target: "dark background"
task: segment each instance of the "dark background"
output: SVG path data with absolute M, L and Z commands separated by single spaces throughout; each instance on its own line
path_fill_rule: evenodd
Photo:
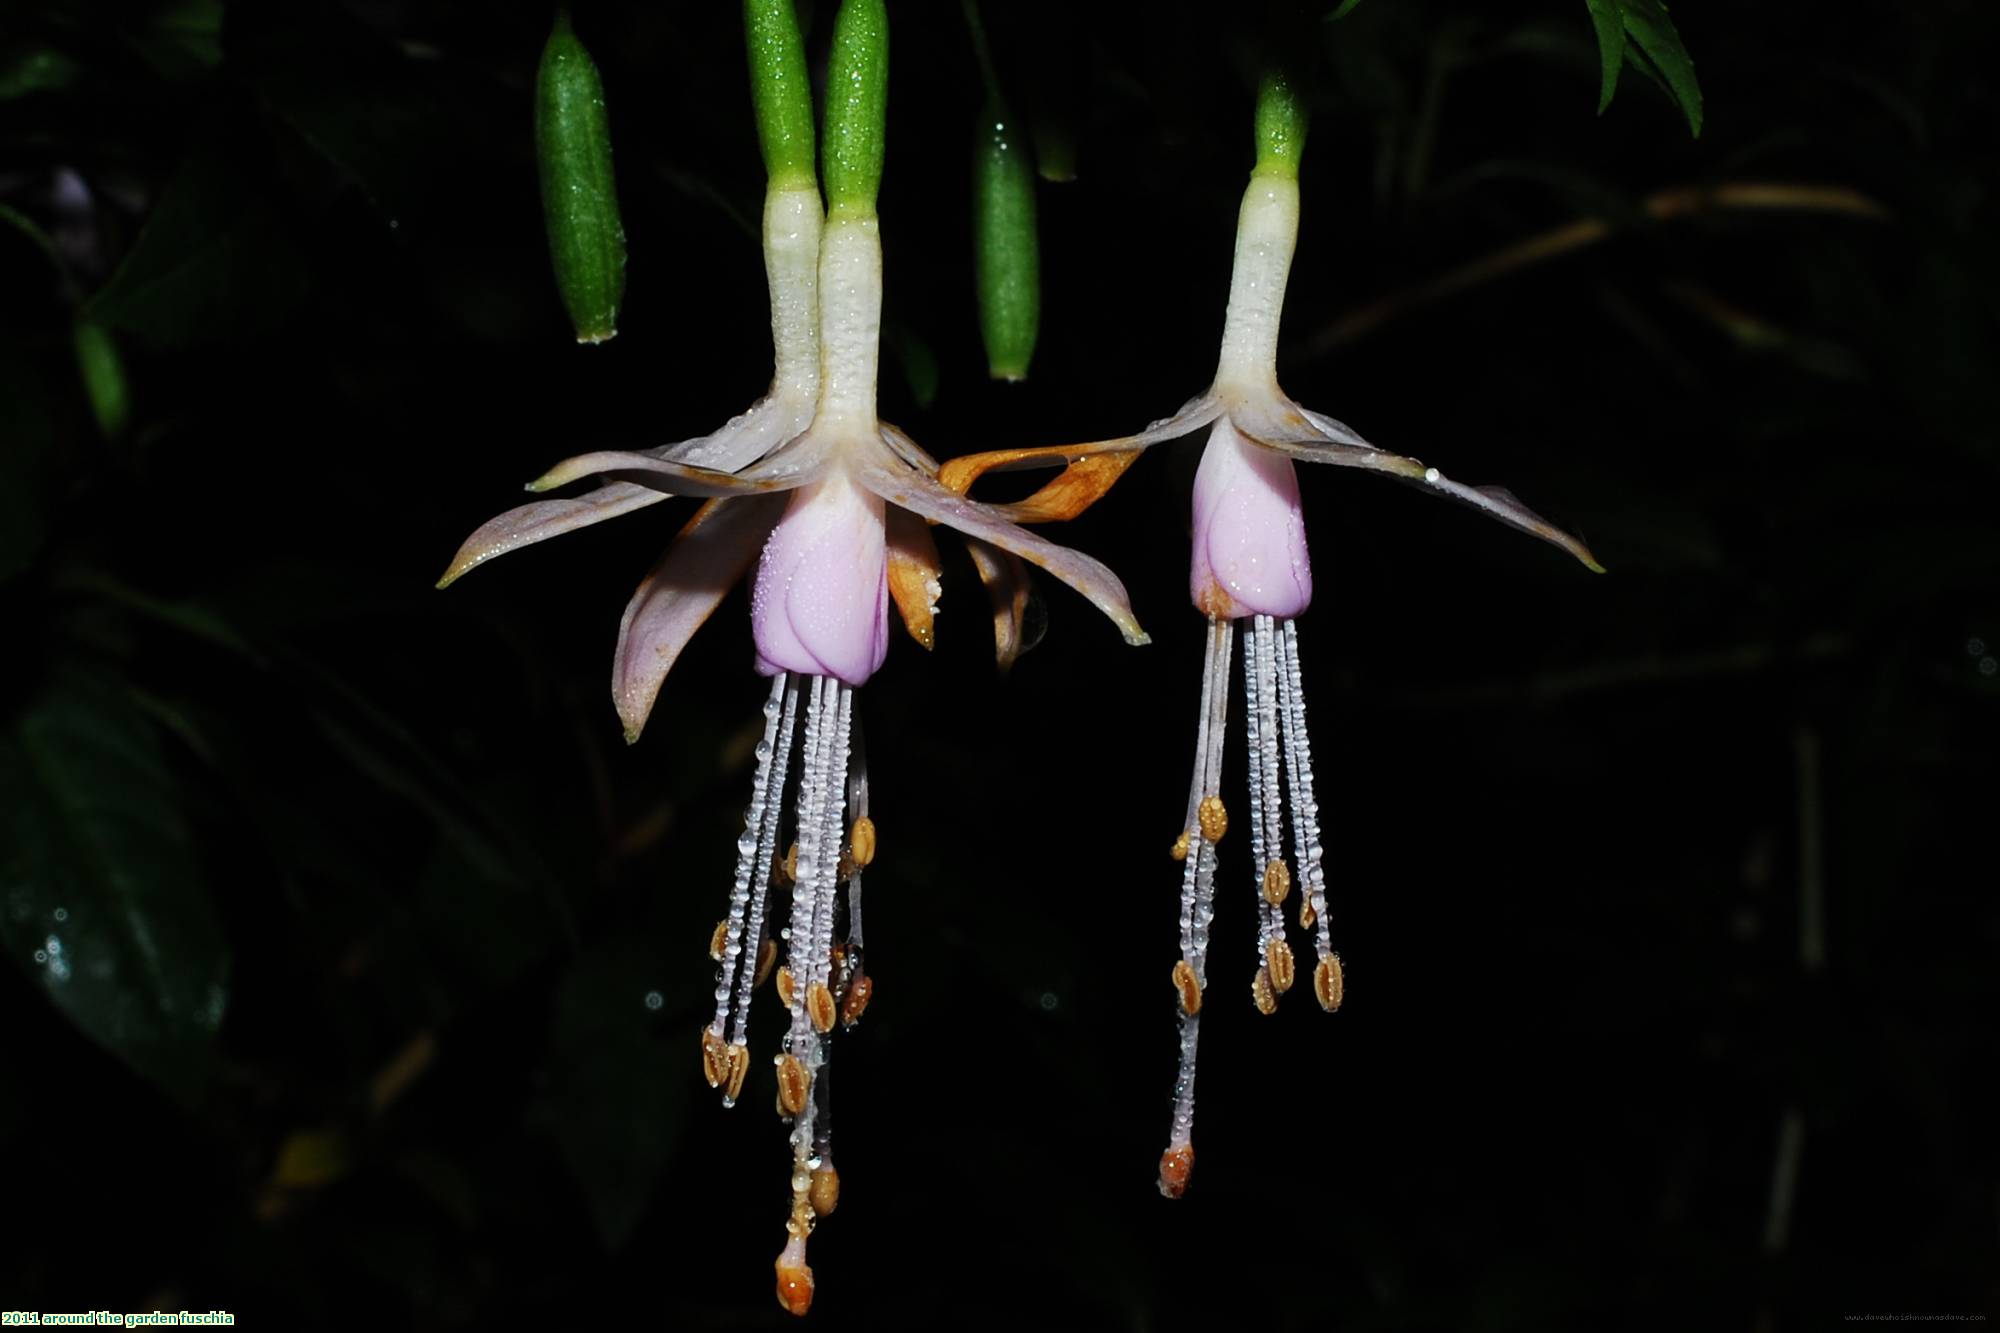
M 1293 395 L 1468 482 L 1501 482 L 1594 546 L 1607 577 L 1466 511 L 1352 471 L 1303 476 L 1320 597 L 1301 625 L 1347 1007 L 1328 1018 L 1299 990 L 1267 1021 L 1248 1005 L 1250 867 L 1226 843 L 1193 1188 L 1175 1205 L 1153 1189 L 1174 1067 L 1175 836 L 1192 752 L 1201 622 L 1185 600 L 1190 443 L 1155 451 L 1094 511 L 1056 534 L 1121 570 L 1155 643 L 1133 651 L 1081 599 L 1045 580 L 1046 642 L 998 677 L 983 594 L 951 535 L 936 652 L 903 637 L 861 697 L 883 848 L 869 882 L 874 1007 L 836 1059 L 842 1205 L 812 1241 L 822 1323 L 1400 1329 L 1820 1328 L 1855 1313 L 1985 1314 L 1996 1304 L 1994 757 L 2000 739 L 1995 8 L 1975 2 L 1675 4 L 1708 99 L 1702 138 L 1636 73 L 1600 119 L 1590 18 L 1577 0 L 1367 0 L 1346 20 L 1270 28 L 1261 6 L 995 4 L 987 18 L 1016 99 L 1075 146 L 1077 180 L 1041 186 L 1044 327 L 1028 384 L 988 384 L 973 317 L 967 189 L 979 83 L 956 5 L 892 7 L 883 411 L 941 455 L 1130 431 L 1201 389 L 1213 369 L 1260 42 L 1280 32 L 1316 108 L 1284 343 Z M 0 457 L 1 1136 L 6 1309 L 230 1309 L 249 1328 L 578 1326 L 625 1313 L 662 1326 L 782 1326 L 770 1289 L 786 1202 L 786 1153 L 763 1063 L 729 1113 L 699 1080 L 697 1048 L 761 698 L 739 593 L 681 659 L 642 743 L 625 748 L 604 686 L 620 609 L 688 501 L 551 543 L 431 590 L 459 540 L 559 456 L 698 435 L 750 403 L 770 372 L 756 218 L 761 191 L 735 6 L 580 4 L 576 25 L 604 71 L 632 261 L 619 338 L 576 347 L 551 282 L 532 161 L 530 84 L 549 8 L 481 3 L 14 3 L 0 34 Z M 1659 190 L 1753 179 L 1843 187 L 1880 207 L 1648 216 Z M 1598 242 L 1418 299 L 1443 274 L 1583 218 L 1606 224 Z

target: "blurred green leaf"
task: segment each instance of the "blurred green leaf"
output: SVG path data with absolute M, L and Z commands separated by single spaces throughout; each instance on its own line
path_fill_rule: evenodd
M 48 532 L 47 505 L 51 484 L 54 433 L 46 381 L 30 358 L 11 351 L 0 359 L 0 436 L 6 443 L 0 450 L 0 581 L 23 571 L 41 548 Z
M 189 80 L 201 76 L 222 62 L 222 31 L 224 11 L 222 0 L 168 0 L 156 7 L 150 19 L 131 33 L 132 42 L 143 58 L 163 77 L 173 80 Z
M 59 272 L 65 272 L 65 267 L 52 239 L 43 228 L 32 219 L 10 206 L 0 205 L 0 220 L 16 230 L 39 250 Z
M 661 1022 L 648 1000 L 659 967 L 639 941 L 625 938 L 585 956 L 559 990 L 554 1024 L 550 1095 L 542 1110 L 585 1197 L 605 1245 L 618 1248 L 640 1221 L 683 1129 L 697 1043 L 692 1026 L 676 1026 L 665 1050 L 656 1030 Z
M 87 318 L 171 345 L 185 345 L 266 331 L 282 324 L 305 295 L 311 282 L 305 261 L 287 235 L 284 222 L 274 205 L 217 156 L 202 153 L 188 160 L 166 186 L 131 251 L 86 307 Z
M 71 675 L 29 702 L 0 742 L 0 943 L 78 1027 L 183 1104 L 195 1103 L 205 1086 L 213 1040 L 223 1020 L 229 957 L 196 857 L 184 815 L 151 719 L 119 686 Z
M 103 435 L 110 440 L 122 437 L 130 418 L 129 384 L 115 339 L 102 325 L 80 319 L 74 327 L 74 343 L 79 374 L 94 416 Z
M 1328 15 L 1328 21 L 1334 21 L 1343 18 L 1355 9 L 1361 0 L 1342 0 L 1338 7 Z
M 940 387 L 941 373 L 936 355 L 927 340 L 907 327 L 891 325 L 885 328 L 883 336 L 888 348 L 902 366 L 906 382 L 918 407 L 928 410 L 935 401 Z
M 1651 73 L 1656 73 L 1664 89 L 1686 117 L 1692 136 L 1700 136 L 1703 114 L 1702 96 L 1691 60 L 1662 0 L 1586 0 L 1598 38 L 1602 71 L 1599 113 L 1607 109 L 1616 91 L 1629 43 Z
M 0 56 L 0 100 L 9 100 L 36 93 L 63 89 L 74 81 L 81 69 L 77 62 L 65 53 L 50 47 L 33 46 L 12 50 Z

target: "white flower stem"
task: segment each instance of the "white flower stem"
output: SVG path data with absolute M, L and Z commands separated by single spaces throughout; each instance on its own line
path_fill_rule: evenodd
M 1297 235 L 1300 202 L 1296 181 L 1270 172 L 1253 173 L 1240 210 L 1231 284 L 1216 383 L 1254 389 L 1276 388 L 1276 353 L 1284 296 Z

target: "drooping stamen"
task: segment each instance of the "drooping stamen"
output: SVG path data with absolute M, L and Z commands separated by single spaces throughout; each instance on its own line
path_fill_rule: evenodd
M 1322 846 L 1295 621 L 1286 619 L 1279 645 L 1278 687 L 1287 767 L 1290 779 L 1295 855 L 1304 905 L 1309 908 L 1318 959 L 1314 978 L 1316 995 L 1328 1011 L 1338 1008 L 1342 986 L 1338 956 L 1333 952 L 1326 904 Z
M 766 950 L 774 956 L 775 946 L 763 938 L 768 893 L 775 873 L 774 863 L 782 820 L 782 796 L 790 769 L 790 759 L 796 726 L 799 684 L 791 673 L 781 673 L 774 684 L 774 695 L 782 684 L 783 695 L 771 784 L 765 791 L 766 809 L 755 854 L 755 874 L 744 932 L 744 960 L 738 971 L 730 1043 L 737 1051 L 747 1052 L 747 1025 L 752 993 L 766 971 Z M 736 1057 L 747 1064 L 747 1053 Z M 749 961 L 755 948 L 755 963 Z M 733 1105 L 733 1095 L 724 1102 Z
M 724 1105 L 733 1105 L 746 1064 L 747 1016 L 762 930 L 763 906 L 789 762 L 790 736 L 797 695 L 788 675 L 775 676 L 764 708 L 765 728 L 757 747 L 751 800 L 741 835 L 728 917 L 718 931 L 721 968 L 715 992 L 716 1014 L 704 1037 L 705 1058 L 720 1045 L 719 1068 L 709 1067 L 712 1085 L 724 1088 Z
M 1219 792 L 1226 727 L 1233 622 L 1211 616 L 1204 666 L 1196 762 L 1187 806 L 1180 925 L 1183 968 L 1175 968 L 1175 983 L 1180 995 L 1180 1059 L 1169 1145 L 1161 1160 L 1159 1186 L 1166 1197 L 1179 1197 L 1185 1190 L 1193 1159 L 1191 1141 L 1200 1016 L 1199 995 L 1206 982 L 1205 969 L 1216 862 L 1215 841 L 1227 827 Z
M 862 871 L 875 859 L 877 830 L 869 813 L 869 789 L 865 747 L 858 722 L 854 734 L 847 793 L 848 809 L 853 821 L 850 833 L 849 873 L 846 884 L 848 930 L 840 975 L 835 989 L 842 1027 L 851 1027 L 860 1019 L 872 995 L 873 984 L 865 971 L 862 905 Z
M 1260 924 L 1258 951 L 1260 967 L 1270 981 L 1271 1007 L 1266 1009 L 1260 997 L 1258 1007 L 1266 1013 L 1275 1008 L 1275 997 L 1289 987 L 1289 959 L 1284 938 L 1284 918 L 1277 889 L 1288 877 L 1283 864 L 1283 800 L 1280 772 L 1280 740 L 1277 650 L 1272 616 L 1256 615 L 1245 639 L 1244 661 L 1246 732 L 1252 824 L 1252 858 L 1258 881 Z
M 797 852 L 790 924 L 786 931 L 791 1023 L 777 1062 L 780 1076 L 779 1110 L 792 1118 L 792 1201 L 787 1226 L 789 1241 L 778 1262 L 780 1300 L 796 1314 L 810 1301 L 810 1270 L 804 1265 L 804 1244 L 818 1212 L 814 1200 L 837 1198 L 837 1177 L 831 1173 L 830 1118 L 827 1039 L 836 1017 L 834 946 L 835 902 L 840 882 L 845 811 L 849 795 L 848 766 L 852 724 L 852 689 L 835 678 L 816 676 L 810 680 L 796 817 Z

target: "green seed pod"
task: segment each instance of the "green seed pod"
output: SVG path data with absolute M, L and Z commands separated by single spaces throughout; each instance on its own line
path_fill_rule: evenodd
M 128 382 L 119 350 L 110 333 L 100 324 L 80 319 L 75 324 L 73 334 L 79 374 L 94 416 L 104 437 L 115 440 L 123 435 L 130 419 L 130 398 Z
M 1039 260 L 1032 158 L 1024 130 L 998 101 L 990 101 L 982 115 L 977 135 L 973 175 L 974 197 L 975 263 L 982 333 L 992 378 L 1011 381 L 1025 380 L 1036 341 L 1039 319 Z
M 600 76 L 588 53 L 572 31 L 567 9 L 560 10 L 541 59 L 536 86 L 535 136 L 546 227 L 558 286 L 581 343 L 598 343 L 613 337 L 624 285 L 625 241 L 617 203 L 606 111 Z

